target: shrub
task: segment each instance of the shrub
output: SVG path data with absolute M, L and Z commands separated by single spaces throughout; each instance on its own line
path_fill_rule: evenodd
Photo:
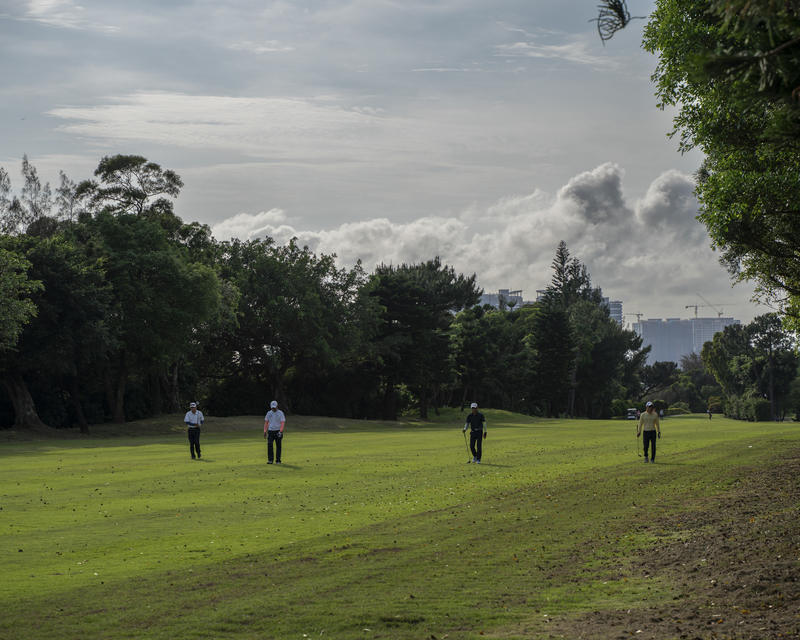
M 713 413 L 724 413 L 724 400 L 722 397 L 714 396 L 710 396 L 708 400 L 708 409 Z
M 629 406 L 634 406 L 627 400 L 623 400 L 619 399 L 612 402 L 612 412 L 614 416 L 627 416 L 627 410 Z
M 666 401 L 659 399 L 653 401 L 654 406 L 656 411 L 659 412 L 663 410 L 666 413 L 670 405 Z
M 763 398 L 751 399 L 752 414 L 755 421 L 771 421 L 773 418 L 770 407 L 770 402 Z

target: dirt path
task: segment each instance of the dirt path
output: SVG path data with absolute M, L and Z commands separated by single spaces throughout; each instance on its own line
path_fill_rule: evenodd
M 672 604 L 631 610 L 597 612 L 571 620 L 562 619 L 548 628 L 551 637 L 598 639 L 648 638 L 669 639 L 745 639 L 800 638 L 800 449 L 781 457 L 776 466 L 740 470 L 731 490 L 721 495 L 700 499 L 682 516 L 656 519 L 648 526 L 652 532 L 664 531 L 669 540 L 648 550 L 632 568 L 641 574 L 673 585 Z M 674 541 L 679 531 L 682 539 Z

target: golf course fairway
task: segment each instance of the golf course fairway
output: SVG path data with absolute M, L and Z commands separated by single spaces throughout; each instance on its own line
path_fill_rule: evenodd
M 451 409 L 431 421 L 380 422 L 288 416 L 282 465 L 267 465 L 262 417 L 207 418 L 201 438 L 202 460 L 190 460 L 186 433 L 176 415 L 120 427 L 98 425 L 92 435 L 32 439 L 0 430 L 0 556 L 2 560 L 0 638 L 410 638 L 689 637 L 791 637 L 798 632 L 798 585 L 789 578 L 800 573 L 800 541 L 797 536 L 800 429 L 796 423 L 749 423 L 697 415 L 665 419 L 655 464 L 644 464 L 633 421 L 548 420 L 485 409 L 488 431 L 481 464 L 468 464 L 461 413 Z M 781 593 L 755 590 L 757 578 L 742 591 L 725 590 L 739 557 L 759 562 Z M 776 600 L 762 614 L 753 602 L 763 596 Z M 698 540 L 722 535 L 721 542 L 700 549 Z M 683 557 L 697 546 L 697 560 Z

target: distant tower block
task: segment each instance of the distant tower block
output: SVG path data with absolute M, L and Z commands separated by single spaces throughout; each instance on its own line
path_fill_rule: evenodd
M 520 308 L 526 303 L 523 299 L 521 290 L 500 289 L 497 293 L 486 293 L 482 294 L 481 305 L 488 304 L 496 308 L 500 308 L 500 302 L 503 301 L 506 308 Z
M 610 317 L 615 321 L 621 326 L 623 326 L 624 319 L 623 314 L 623 306 L 622 301 L 610 301 L 609 304 Z

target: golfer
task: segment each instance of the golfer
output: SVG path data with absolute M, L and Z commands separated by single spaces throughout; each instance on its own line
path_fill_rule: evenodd
M 656 437 L 660 438 L 660 427 L 658 414 L 654 411 L 654 406 L 652 402 L 647 402 L 646 407 L 646 411 L 641 416 L 637 428 L 637 438 L 643 433 L 644 462 L 655 461 L 656 451 Z M 651 445 L 652 451 L 648 461 L 648 451 Z
M 487 433 L 485 419 L 484 415 L 478 411 L 478 405 L 475 403 L 471 403 L 471 413 L 467 416 L 466 421 L 462 432 L 466 432 L 467 428 L 471 428 L 470 437 L 470 451 L 473 455 L 473 460 L 470 462 L 481 463 L 482 449 L 482 439 L 487 438 Z
M 279 404 L 275 401 L 271 401 L 271 410 L 265 415 L 264 434 L 264 438 L 268 440 L 268 464 L 273 464 L 273 459 L 276 464 L 281 464 L 282 436 L 285 423 L 285 414 L 277 408 Z M 275 442 L 276 456 L 273 456 L 273 444 Z
M 190 453 L 192 459 L 201 458 L 201 454 L 199 440 L 201 431 L 200 427 L 204 421 L 204 417 L 201 411 L 198 410 L 196 403 L 191 403 L 189 412 L 186 413 L 184 421 L 188 428 L 188 437 L 190 444 Z

